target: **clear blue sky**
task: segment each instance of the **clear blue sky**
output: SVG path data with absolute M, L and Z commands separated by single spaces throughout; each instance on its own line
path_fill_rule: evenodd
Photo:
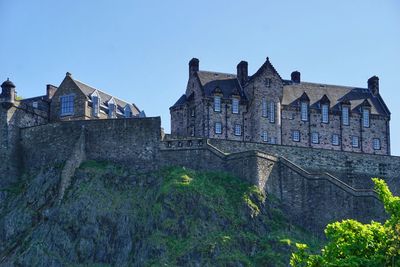
M 44 94 L 46 84 L 59 85 L 68 70 L 75 78 L 124 99 L 135 103 L 150 116 L 161 115 L 164 129 L 169 132 L 170 127 L 169 108 L 185 90 L 188 75 L 187 64 L 192 57 L 200 58 L 200 69 L 234 73 L 239 60 L 248 60 L 250 74 L 254 73 L 268 55 L 282 77 L 289 78 L 291 71 L 298 70 L 302 72 L 302 80 L 313 82 L 366 87 L 367 79 L 373 75 L 380 76 L 381 94 L 392 112 L 391 129 L 393 154 L 400 155 L 400 106 L 399 102 L 400 56 L 400 0 L 350 0 L 272 1 L 261 0 L 237 1 L 219 0 L 188 1 L 80 0 L 59 1 L 49 0 L 0 0 L 0 79 L 5 80 L 8 76 L 16 84 L 19 95 L 29 97 Z

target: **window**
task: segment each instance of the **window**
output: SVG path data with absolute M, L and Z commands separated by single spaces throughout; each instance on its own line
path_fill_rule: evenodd
M 312 138 L 311 139 L 312 143 L 317 144 L 319 143 L 319 134 L 317 132 L 313 132 L 312 134 Z
M 214 111 L 217 112 L 221 112 L 221 97 L 219 96 L 214 96 Z
M 276 138 L 275 137 L 271 137 L 270 140 L 270 144 L 276 144 Z
M 195 117 L 195 108 L 191 108 L 190 111 L 190 115 L 191 117 Z
M 99 97 L 95 96 L 93 96 L 92 99 L 92 104 L 93 116 L 99 117 L 97 116 L 99 116 L 99 112 L 100 104 Z
M 234 133 L 236 136 L 240 136 L 241 134 L 241 125 L 237 124 L 236 123 Z
M 337 134 L 333 134 L 332 137 L 332 145 L 338 146 L 339 144 L 339 135 Z
M 271 87 L 271 79 L 267 78 L 266 80 L 265 78 L 265 86 L 267 87 Z
M 293 131 L 292 134 L 292 140 L 296 142 L 299 142 L 300 140 L 300 133 L 297 129 L 296 131 Z
M 217 134 L 221 134 L 222 132 L 222 124 L 220 122 L 216 122 L 215 125 L 215 133 Z
M 132 117 L 132 113 L 130 108 L 127 104 L 124 109 L 124 116 L 125 118 L 129 118 Z
M 304 121 L 308 121 L 308 104 L 309 103 L 303 102 L 301 104 L 301 120 Z
M 267 115 L 267 102 L 265 98 L 263 98 L 262 101 L 262 115 L 263 117 L 267 117 L 268 113 Z
M 111 102 L 108 106 L 109 108 L 108 117 L 110 118 L 114 118 L 116 117 L 115 104 L 111 104 Z
M 74 95 L 65 95 L 67 96 L 62 96 L 60 97 L 61 103 L 61 115 L 72 115 L 74 112 Z
M 356 147 L 355 148 L 359 147 L 359 137 L 355 136 L 353 136 L 352 139 L 352 147 Z
M 262 141 L 267 142 L 268 142 L 268 134 L 265 130 L 262 134 Z
M 232 113 L 237 114 L 239 113 L 239 99 L 234 98 L 233 100 L 232 98 Z
M 342 107 L 342 121 L 343 125 L 349 125 L 349 107 Z
M 381 148 L 381 144 L 380 139 L 376 138 L 374 138 L 373 141 L 373 149 L 376 150 L 380 150 Z
M 195 136 L 195 127 L 193 126 L 191 126 L 191 130 L 190 134 L 192 137 Z
M 363 109 L 363 126 L 365 127 L 369 127 L 370 125 L 370 121 L 369 116 L 370 118 L 369 110 L 367 109 Z
M 270 114 L 269 119 L 270 123 L 274 123 L 275 121 L 275 103 L 271 101 L 270 104 Z
M 325 104 L 323 105 L 322 106 L 322 122 L 324 123 L 328 123 L 329 121 L 329 106 Z
M 33 109 L 34 108 L 38 108 L 38 103 L 39 102 L 36 101 L 32 102 Z

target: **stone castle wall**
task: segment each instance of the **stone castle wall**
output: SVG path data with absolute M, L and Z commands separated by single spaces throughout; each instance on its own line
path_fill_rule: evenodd
M 263 143 L 243 142 L 238 142 L 226 140 L 217 140 L 211 139 L 210 143 L 217 148 L 226 152 L 231 153 L 252 150 L 258 150 L 277 157 L 284 157 L 305 169 L 312 172 L 328 172 L 338 177 L 344 182 L 358 189 L 372 188 L 373 184 L 371 180 L 372 177 L 378 177 L 386 180 L 394 194 L 400 195 L 400 157 L 383 155 L 378 155 L 338 151 L 322 149 L 314 149 L 299 147 L 276 145 L 272 145 Z
M 48 165 L 52 165 L 63 162 L 68 159 L 75 144 L 78 140 L 81 132 L 85 130 L 86 147 L 85 147 L 87 159 L 111 161 L 126 164 L 139 170 L 143 170 L 151 168 L 152 164 L 156 164 L 158 155 L 158 145 L 161 138 L 160 120 L 159 116 L 154 118 L 137 118 L 121 119 L 99 120 L 89 120 L 58 122 L 35 127 L 21 129 L 21 147 L 24 166 L 29 169 Z

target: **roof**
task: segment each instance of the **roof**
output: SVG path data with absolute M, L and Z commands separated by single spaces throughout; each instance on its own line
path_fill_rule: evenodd
M 2 83 L 1 86 L 3 88 L 11 87 L 14 88 L 16 87 L 13 82 L 9 80 L 9 78 L 7 78 L 7 80 Z
M 243 90 L 236 76 L 237 75 L 232 74 L 215 72 L 203 71 L 197 71 L 197 75 L 203 88 L 205 96 L 209 96 L 213 95 L 215 89 L 219 88 L 224 98 L 229 98 L 234 94 L 239 94 L 242 98 L 246 98 Z
M 118 110 L 122 113 L 124 113 L 124 108 L 125 108 L 127 104 L 131 109 L 133 115 L 137 115 L 141 112 L 135 104 L 131 104 L 127 102 L 110 95 L 100 90 L 90 86 L 71 77 L 71 78 L 82 92 L 84 94 L 90 99 L 92 94 L 96 91 L 99 95 L 101 103 L 100 104 L 108 107 L 108 103 L 111 99 L 115 99 L 114 100 L 117 105 Z
M 361 106 L 366 99 L 371 106 L 371 114 L 384 115 L 390 115 L 389 111 L 379 96 L 373 96 L 369 89 L 365 88 L 331 85 L 316 83 L 305 82 L 297 83 L 292 83 L 286 80 L 283 89 L 283 96 L 282 105 L 298 105 L 301 98 L 304 98 L 304 94 L 309 98 L 310 108 L 317 108 L 319 103 L 325 103 L 330 105 L 330 108 L 338 110 L 341 103 L 350 104 L 350 108 L 354 111 L 358 111 L 357 108 Z

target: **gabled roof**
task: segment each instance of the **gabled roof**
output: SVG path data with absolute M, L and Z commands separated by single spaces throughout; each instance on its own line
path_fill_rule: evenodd
M 324 95 L 330 100 L 330 108 L 334 110 L 339 110 L 341 104 L 349 104 L 352 110 L 359 112 L 357 108 L 367 99 L 371 106 L 371 114 L 383 115 L 389 117 L 390 113 L 386 106 L 382 104 L 380 98 L 373 96 L 369 89 L 345 86 L 330 85 L 324 84 L 304 82 L 297 84 L 291 83 L 287 81 L 284 86 L 283 91 L 283 96 L 282 105 L 297 105 L 300 98 L 305 92 L 310 100 L 310 106 L 312 107 L 322 99 Z
M 197 74 L 205 96 L 212 96 L 216 88 L 219 88 L 224 98 L 228 98 L 239 93 L 242 98 L 245 98 L 245 95 L 241 86 L 235 74 L 231 74 L 205 71 L 198 71 Z
M 280 75 L 272 64 L 269 59 L 269 57 L 267 57 L 266 60 L 263 65 L 259 68 L 255 74 L 250 77 L 249 76 L 249 81 L 253 80 L 254 79 L 264 72 L 264 70 L 269 68 L 272 69 L 273 73 L 274 73 L 282 80 L 283 80 Z
M 131 104 L 118 98 L 112 96 L 100 90 L 90 86 L 86 84 L 71 77 L 71 78 L 82 92 L 82 93 L 86 95 L 88 99 L 91 99 L 91 95 L 94 93 L 97 93 L 100 99 L 100 104 L 104 106 L 108 107 L 108 102 L 113 99 L 114 99 L 115 102 L 117 106 L 119 112 L 123 114 L 125 106 L 129 105 L 131 109 L 134 116 L 139 115 L 140 111 L 135 104 Z

